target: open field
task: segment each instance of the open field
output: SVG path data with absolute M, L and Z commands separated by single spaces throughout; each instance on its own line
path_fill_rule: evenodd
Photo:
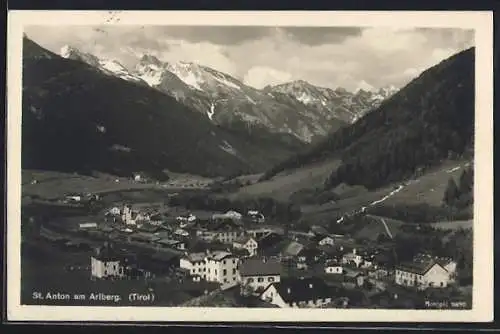
M 268 196 L 280 200 L 286 200 L 295 192 L 300 189 L 318 187 L 322 186 L 325 180 L 339 164 L 339 160 L 328 160 L 330 161 L 323 162 L 302 168 L 284 172 L 278 174 L 271 179 L 240 188 L 238 192 L 231 197 L 239 198 L 255 196 Z
M 447 221 L 432 223 L 430 225 L 435 228 L 440 229 L 454 230 L 459 229 L 469 229 L 473 227 L 473 220 L 464 220 L 462 221 Z
M 154 189 L 159 190 L 175 190 L 204 188 L 208 181 L 205 179 L 199 179 L 194 176 L 188 177 L 183 174 L 176 178 L 174 177 L 165 183 L 161 184 L 151 182 L 147 183 L 137 182 L 129 178 L 122 178 L 103 174 L 95 177 L 66 173 L 47 171 L 23 170 L 22 175 L 22 192 L 23 196 L 38 196 L 45 199 L 53 199 L 62 197 L 70 193 L 86 193 L 103 194 L 121 191 Z M 36 183 L 31 182 L 36 179 Z
M 452 177 L 457 181 L 468 163 L 468 161 L 447 161 L 437 168 L 429 171 L 412 183 L 408 185 L 395 195 L 388 199 L 385 203 L 388 204 L 398 204 L 402 203 L 406 204 L 423 203 L 439 206 L 442 202 L 449 178 Z
M 353 237 L 357 239 L 368 239 L 374 241 L 376 241 L 379 234 L 384 234 L 390 238 L 395 236 L 402 231 L 401 229 L 406 223 L 393 219 L 380 217 L 369 215 L 369 219 L 362 229 L 356 232 Z
M 397 183 L 372 191 L 357 191 L 357 195 L 321 205 L 306 205 L 302 206 L 303 219 L 316 223 L 327 222 L 332 220 L 346 212 L 351 212 L 371 205 L 414 204 L 426 203 L 431 205 L 440 206 L 449 177 L 459 178 L 464 168 L 468 162 L 464 161 L 459 162 L 447 161 L 437 168 L 429 171 L 417 179 L 401 183 Z

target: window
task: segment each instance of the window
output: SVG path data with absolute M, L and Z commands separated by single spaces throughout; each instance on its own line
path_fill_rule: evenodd
M 223 269 L 223 274 L 224 276 L 227 275 L 227 270 L 225 269 Z
M 252 278 L 248 278 L 247 281 L 247 283 L 253 283 L 254 281 L 254 279 Z
M 214 270 L 215 275 L 217 275 L 217 269 Z
M 444 283 L 442 282 L 440 282 L 440 286 L 443 287 Z
M 223 262 L 224 266 L 226 264 L 226 260 L 224 260 Z
M 225 277 L 223 281 L 225 283 L 227 283 L 227 279 Z
M 234 269 L 232 271 L 233 275 L 236 274 L 236 269 L 232 268 Z
M 236 260 L 234 259 L 232 260 L 233 264 L 236 264 Z
M 268 282 L 274 282 L 274 277 L 269 277 L 268 280 Z
M 263 282 L 264 280 L 264 278 L 260 277 L 258 278 L 258 282 Z

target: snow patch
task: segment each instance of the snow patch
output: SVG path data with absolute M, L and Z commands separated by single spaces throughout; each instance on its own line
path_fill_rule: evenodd
M 187 73 L 176 73 L 176 74 L 183 82 L 192 87 L 200 91 L 204 91 L 203 90 L 200 86 L 200 83 L 202 83 L 199 79 L 194 73 L 190 72 L 185 72 Z
M 246 95 L 247 100 L 253 104 L 256 105 L 257 104 L 250 96 Z
M 302 92 L 302 94 L 296 97 L 296 99 L 305 104 L 309 104 L 315 100 L 309 95 L 304 92 Z
M 74 50 L 68 45 L 64 45 L 60 50 L 60 56 L 64 58 L 69 58 L 72 50 Z
M 456 167 L 455 167 L 446 171 L 447 173 L 451 173 L 455 171 L 460 169 L 461 167 L 462 166 L 458 166 Z
M 127 152 L 128 154 L 131 150 L 130 148 L 122 145 L 116 144 L 114 144 L 111 148 L 111 150 L 116 151 Z
M 143 74 L 139 76 L 142 80 L 146 82 L 151 87 L 159 85 L 161 83 L 162 73 L 161 71 L 157 71 L 152 69 L 148 71 L 147 71 Z
M 232 155 L 237 156 L 237 151 L 225 140 L 224 140 L 222 145 L 219 145 L 220 148 L 224 151 Z
M 241 88 L 237 85 L 233 83 L 222 77 L 214 76 L 214 79 L 225 85 L 238 90 L 241 90 Z
M 129 73 L 127 69 L 122 65 L 118 62 L 114 60 L 102 59 L 104 60 L 100 60 L 99 64 L 101 67 L 103 69 L 110 72 L 120 78 L 129 81 L 141 82 L 141 79 Z
M 207 111 L 207 115 L 211 121 L 212 119 L 213 121 L 213 116 L 215 112 L 215 107 L 214 103 L 211 103 L 210 110 L 211 111 Z

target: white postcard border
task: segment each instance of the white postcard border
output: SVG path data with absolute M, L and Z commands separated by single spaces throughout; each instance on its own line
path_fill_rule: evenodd
M 117 12 L 101 11 L 10 11 L 8 15 L 7 58 L 7 190 L 7 302 L 7 321 L 101 321 L 244 322 L 422 322 L 484 322 L 493 320 L 493 86 L 493 12 L 454 12 L 450 11 L 432 12 L 369 12 L 357 11 L 315 12 L 293 11 L 281 12 L 269 11 L 265 12 L 249 11 L 244 12 L 192 11 L 121 11 Z M 22 38 L 25 25 L 165 25 L 166 21 L 169 25 L 268 26 L 346 26 L 365 27 L 384 26 L 402 29 L 414 27 L 451 27 L 475 30 L 476 54 L 476 87 L 475 172 L 474 231 L 473 305 L 472 310 L 410 310 L 336 309 L 274 309 L 232 308 L 134 307 L 20 306 L 20 210 L 21 188 L 21 122 Z

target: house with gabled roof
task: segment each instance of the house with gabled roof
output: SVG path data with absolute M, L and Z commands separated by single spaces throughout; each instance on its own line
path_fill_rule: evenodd
M 317 308 L 329 303 L 335 298 L 335 290 L 329 286 L 321 279 L 316 277 L 304 278 L 282 278 L 280 282 L 270 284 L 263 292 L 260 296 L 260 299 L 283 308 Z
M 422 290 L 431 287 L 440 287 L 442 288 L 447 287 L 451 280 L 450 274 L 443 266 L 433 259 L 427 261 L 402 263 L 395 268 L 395 283 L 399 285 L 410 287 L 415 287 Z
M 257 254 L 258 246 L 258 244 L 256 240 L 252 237 L 247 235 L 236 239 L 233 243 L 233 247 L 236 249 L 243 249 L 247 250 L 251 257 Z
M 262 258 L 252 258 L 242 259 L 238 267 L 239 277 L 239 281 L 242 287 L 242 291 L 247 290 L 247 289 L 252 292 L 263 290 L 270 284 L 280 281 L 282 270 L 282 265 L 280 261 L 276 259 L 269 259 L 264 257 Z

